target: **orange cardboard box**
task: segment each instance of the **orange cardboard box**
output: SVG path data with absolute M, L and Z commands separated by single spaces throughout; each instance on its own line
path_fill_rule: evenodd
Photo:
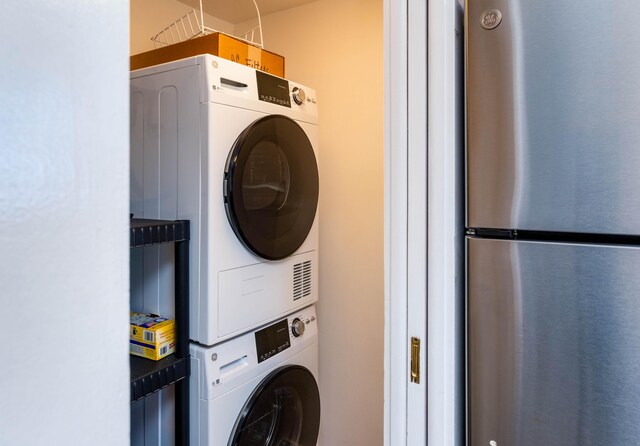
M 211 54 L 281 77 L 285 76 L 284 57 L 222 33 L 215 33 L 135 55 L 130 57 L 130 69 L 135 70 L 147 67 L 202 54 Z

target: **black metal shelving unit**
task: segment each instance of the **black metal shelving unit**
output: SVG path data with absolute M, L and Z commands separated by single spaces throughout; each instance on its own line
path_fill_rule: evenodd
M 131 383 L 131 403 L 139 400 L 169 385 L 176 385 L 176 445 L 189 445 L 188 413 L 189 405 L 189 378 L 190 372 L 189 349 L 189 290 L 188 286 L 189 266 L 189 220 L 170 221 L 164 220 L 138 219 L 132 218 L 130 225 L 130 248 L 136 248 L 168 243 L 175 243 L 175 317 L 177 334 L 175 353 L 158 361 L 154 361 L 130 355 Z

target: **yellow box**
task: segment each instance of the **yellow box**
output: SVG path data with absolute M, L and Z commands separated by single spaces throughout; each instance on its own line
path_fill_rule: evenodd
M 164 318 L 154 314 L 150 314 L 130 312 L 130 354 L 143 357 L 154 360 L 158 360 L 169 355 L 175 351 L 175 321 Z
M 285 60 L 282 56 L 222 33 L 215 33 L 192 39 L 139 54 L 130 57 L 130 70 L 135 70 L 147 67 L 202 54 L 210 54 L 234 61 L 234 62 L 249 66 L 279 77 L 284 77 L 285 71 Z

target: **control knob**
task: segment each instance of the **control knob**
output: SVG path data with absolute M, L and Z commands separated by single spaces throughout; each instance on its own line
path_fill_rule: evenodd
M 303 89 L 296 87 L 294 87 L 292 91 L 292 96 L 296 104 L 300 105 L 304 103 L 306 99 L 306 95 Z
M 305 330 L 305 322 L 298 318 L 295 318 L 292 323 L 291 327 L 293 336 L 296 337 L 302 336 Z

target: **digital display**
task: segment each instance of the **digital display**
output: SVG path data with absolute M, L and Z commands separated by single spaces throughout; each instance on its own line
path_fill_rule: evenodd
M 285 350 L 291 346 L 290 340 L 288 323 L 287 318 L 283 320 L 263 329 L 259 331 L 255 332 L 256 347 L 257 351 L 258 363 L 262 362 L 279 353 Z
M 276 77 L 260 71 L 256 70 L 258 93 L 259 100 L 291 108 L 291 103 L 289 89 L 289 84 L 287 80 Z

